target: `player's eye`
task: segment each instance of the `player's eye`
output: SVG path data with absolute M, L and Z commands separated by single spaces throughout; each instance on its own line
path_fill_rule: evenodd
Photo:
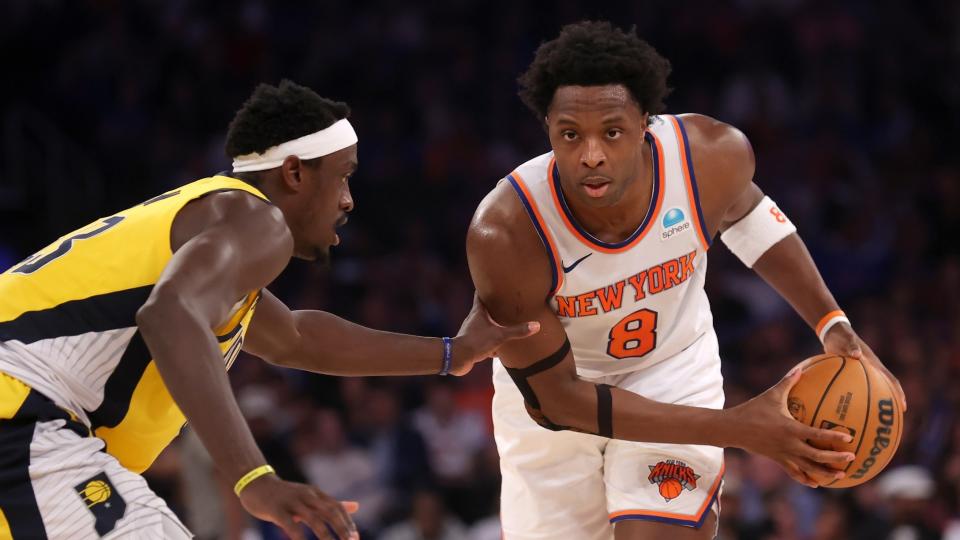
M 571 130 L 566 130 L 561 133 L 561 136 L 567 141 L 571 141 L 575 140 L 577 137 L 577 133 Z
M 619 138 L 622 134 L 622 130 L 618 129 L 611 129 L 607 131 L 607 137 L 610 139 L 615 139 Z

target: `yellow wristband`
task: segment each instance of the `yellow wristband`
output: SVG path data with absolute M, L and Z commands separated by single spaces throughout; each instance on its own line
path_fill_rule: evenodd
M 276 473 L 273 467 L 269 465 L 263 465 L 252 470 L 239 479 L 234 486 L 234 491 L 237 496 L 239 496 L 242 490 L 251 482 L 263 476 Z

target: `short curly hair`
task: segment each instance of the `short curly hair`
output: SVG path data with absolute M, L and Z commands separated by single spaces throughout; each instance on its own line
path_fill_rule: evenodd
M 664 99 L 669 92 L 666 82 L 671 69 L 670 63 L 650 45 L 636 34 L 636 26 L 625 32 L 606 21 L 584 21 L 563 27 L 558 37 L 542 44 L 537 50 L 532 64 L 518 79 L 521 99 L 541 121 L 545 118 L 557 88 L 568 85 L 591 86 L 622 84 L 627 88 L 643 112 L 655 115 L 665 111 Z
M 266 84 L 258 85 L 251 96 L 236 114 L 230 124 L 226 137 L 225 152 L 231 158 L 251 153 L 261 153 L 271 147 L 329 127 L 337 121 L 349 116 L 351 110 L 347 104 L 323 98 L 310 89 L 285 79 L 277 87 Z

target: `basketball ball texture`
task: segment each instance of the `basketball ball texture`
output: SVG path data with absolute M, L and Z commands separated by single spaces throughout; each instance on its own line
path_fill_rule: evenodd
M 681 494 L 683 488 L 679 480 L 673 478 L 669 478 L 660 483 L 659 490 L 660 495 L 667 501 L 671 500 L 677 497 Z
M 806 360 L 801 377 L 788 394 L 788 406 L 790 413 L 796 420 L 817 428 L 843 431 L 853 436 L 851 443 L 831 443 L 824 441 L 809 441 L 818 448 L 853 452 L 857 458 L 841 469 L 847 474 L 843 479 L 826 481 L 822 486 L 833 488 L 845 488 L 861 484 L 876 476 L 890 461 L 899 446 L 903 424 L 903 413 L 892 386 L 882 373 L 855 358 L 832 355 L 819 355 Z

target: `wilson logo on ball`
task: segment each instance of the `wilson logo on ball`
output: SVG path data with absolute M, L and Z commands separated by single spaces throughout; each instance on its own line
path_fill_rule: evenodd
M 851 475 L 854 478 L 861 478 L 869 472 L 876 462 L 876 458 L 886 449 L 890 446 L 891 441 L 892 427 L 894 423 L 894 405 L 892 400 L 886 399 L 878 401 L 878 418 L 880 425 L 877 426 L 875 435 L 870 452 L 870 456 L 865 460 L 857 471 Z

